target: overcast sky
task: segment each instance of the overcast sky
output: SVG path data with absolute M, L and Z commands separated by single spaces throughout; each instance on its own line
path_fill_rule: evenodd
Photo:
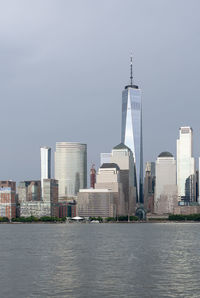
M 0 150 L 1 154 L 0 179 L 26 180 L 40 178 L 40 145 L 50 145 L 54 151 L 56 141 L 71 141 L 88 143 L 88 165 L 94 162 L 98 168 L 100 152 L 110 152 L 113 147 L 121 141 L 121 93 L 124 87 L 129 81 L 129 61 L 130 51 L 134 56 L 134 82 L 142 89 L 143 115 L 144 161 L 154 161 L 159 153 L 166 150 L 175 154 L 179 127 L 185 125 L 193 126 L 194 133 L 194 154 L 197 158 L 200 154 L 200 2 L 196 0 L 100 0 L 17 0 L 1 0 L 0 5 L 0 89 L 1 109 L 0 118 L 1 140 Z

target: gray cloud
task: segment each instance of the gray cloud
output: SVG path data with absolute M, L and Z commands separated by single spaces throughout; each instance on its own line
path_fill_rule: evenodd
M 79 141 L 88 143 L 88 163 L 94 162 L 98 165 L 100 152 L 109 152 L 113 146 L 120 142 L 121 114 L 121 92 L 129 78 L 129 55 L 132 50 L 134 54 L 134 80 L 142 88 L 143 100 L 144 160 L 154 160 L 161 151 L 168 150 L 175 154 L 179 125 L 190 125 L 194 128 L 196 158 L 200 153 L 199 146 L 200 135 L 199 114 L 200 103 L 199 78 L 200 62 L 199 58 L 200 46 L 199 1 L 164 0 L 140 1 L 127 0 L 123 1 L 110 0 L 96 1 L 63 1 L 11 0 L 1 3 L 0 16 L 0 81 L 1 115 L 0 119 L 1 135 L 1 158 L 0 179 L 24 180 L 40 177 L 39 149 L 41 145 L 49 145 L 54 148 L 56 141 Z

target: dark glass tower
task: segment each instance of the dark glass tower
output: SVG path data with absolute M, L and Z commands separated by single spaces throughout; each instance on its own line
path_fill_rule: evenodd
M 137 193 L 137 202 L 143 203 L 143 154 L 142 131 L 142 109 L 141 94 L 141 90 L 135 85 L 133 85 L 132 66 L 132 56 L 131 59 L 130 69 L 131 67 L 130 85 L 126 86 L 122 93 L 122 124 L 121 137 L 121 141 L 132 150 L 135 164 L 136 183 Z

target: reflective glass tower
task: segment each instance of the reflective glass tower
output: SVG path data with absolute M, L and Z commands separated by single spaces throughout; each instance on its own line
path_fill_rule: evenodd
M 131 59 L 130 67 L 131 71 L 130 80 L 130 85 L 125 86 L 125 88 L 122 93 L 122 122 L 121 137 L 121 141 L 132 150 L 135 163 L 136 182 L 137 192 L 137 200 L 139 203 L 143 203 L 143 155 L 142 132 L 142 109 L 141 94 L 141 90 L 135 85 L 133 85 L 132 64 L 132 56 Z
M 72 197 L 76 196 L 79 190 L 87 187 L 87 145 L 79 143 L 71 142 L 56 142 L 55 163 L 55 179 L 59 181 L 59 200 L 63 197 Z

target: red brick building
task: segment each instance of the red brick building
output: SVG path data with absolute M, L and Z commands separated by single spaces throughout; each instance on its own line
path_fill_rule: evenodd
M 3 217 L 7 217 L 10 219 L 15 218 L 16 216 L 16 182 L 10 181 L 0 181 L 0 216 Z
M 69 200 L 64 201 L 64 200 L 58 203 L 59 205 L 59 216 L 60 218 L 65 217 L 71 217 L 71 218 L 76 216 L 77 215 L 76 210 L 76 201 L 74 200 L 69 201 Z

